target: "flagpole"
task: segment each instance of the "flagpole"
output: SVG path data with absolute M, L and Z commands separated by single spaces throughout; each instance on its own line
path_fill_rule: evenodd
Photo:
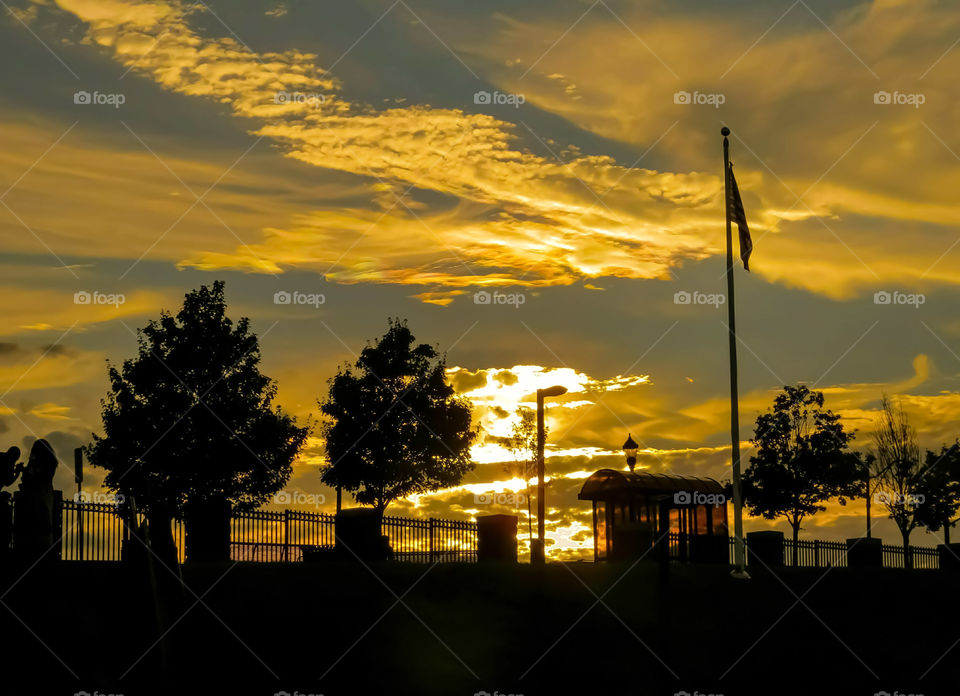
M 749 575 L 745 568 L 745 553 L 743 536 L 739 422 L 737 352 L 735 314 L 734 275 L 730 208 L 729 145 L 728 137 L 730 130 L 725 126 L 720 130 L 723 137 L 726 239 L 727 295 L 729 338 L 731 425 L 733 503 L 734 507 L 735 567 L 732 573 L 733 577 L 747 579 Z

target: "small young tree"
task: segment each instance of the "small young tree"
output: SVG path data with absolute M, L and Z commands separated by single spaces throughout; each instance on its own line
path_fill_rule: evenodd
M 525 492 L 527 507 L 528 539 L 532 546 L 532 515 L 530 485 L 530 480 L 537 474 L 537 437 L 536 414 L 532 409 L 522 407 L 517 409 L 518 421 L 513 424 L 510 437 L 508 439 L 508 446 L 514 456 L 515 464 L 513 468 L 521 476 L 525 483 Z M 544 430 L 545 439 L 550 430 L 545 425 Z
M 824 408 L 823 392 L 812 391 L 804 385 L 785 386 L 776 397 L 772 409 L 757 418 L 753 442 L 757 451 L 743 477 L 743 499 L 751 513 L 769 519 L 784 517 L 791 526 L 793 534 L 793 564 L 797 564 L 798 554 L 797 542 L 802 523 L 808 517 L 825 509 L 824 502 L 834 497 L 855 495 L 860 487 L 859 457 L 847 449 L 855 434 L 845 431 L 839 416 Z
M 446 382 L 446 359 L 428 344 L 413 345 L 415 340 L 405 321 L 390 320 L 388 332 L 375 343 L 364 348 L 353 367 L 346 365 L 330 380 L 328 398 L 320 403 L 321 411 L 327 418 L 322 428 L 328 462 L 322 469 L 321 479 L 325 484 L 352 492 L 358 503 L 373 505 L 381 515 L 392 501 L 405 496 L 457 485 L 473 466 L 469 450 L 476 436 L 471 427 L 471 407 L 468 400 L 455 396 L 454 388 Z
M 904 563 L 906 568 L 912 567 L 909 541 L 910 533 L 923 521 L 922 506 L 927 494 L 927 485 L 924 481 L 928 473 L 926 462 L 921 459 L 917 434 L 899 400 L 895 402 L 883 394 L 880 411 L 873 437 L 879 473 L 877 498 L 882 502 L 901 533 L 904 552 Z
M 260 353 L 257 336 L 249 331 L 249 320 L 243 317 L 235 324 L 227 317 L 223 281 L 216 281 L 211 289 L 204 285 L 186 295 L 183 306 L 175 317 L 166 311 L 138 332 L 138 354 L 118 368 L 108 363 L 109 391 L 102 403 L 103 436 L 94 434 L 86 453 L 92 464 L 106 469 L 105 486 L 134 498 L 139 509 L 149 516 L 152 536 L 161 544 L 169 534 L 171 516 L 183 518 L 188 506 L 231 504 L 237 510 L 253 510 L 284 486 L 290 475 L 292 462 L 309 432 L 273 404 L 277 385 L 259 371 Z

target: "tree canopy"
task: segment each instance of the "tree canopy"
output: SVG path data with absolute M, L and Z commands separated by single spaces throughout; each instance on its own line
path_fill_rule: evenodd
M 854 435 L 844 429 L 839 416 L 824 408 L 824 395 L 803 385 L 785 387 L 775 398 L 772 409 L 757 418 L 753 442 L 757 451 L 743 477 L 743 498 L 751 513 L 769 519 L 784 517 L 791 526 L 796 541 L 803 519 L 826 509 L 823 503 L 834 497 L 855 495 L 859 489 L 862 465 L 858 455 L 847 448 Z
M 298 427 L 294 419 L 275 406 L 276 384 L 259 371 L 260 355 L 258 337 L 250 331 L 247 317 L 234 323 L 227 315 L 223 281 L 189 292 L 175 317 L 166 311 L 137 332 L 138 354 L 118 367 L 108 362 L 109 393 L 101 402 L 104 436 L 95 435 L 86 452 L 92 464 L 107 469 L 105 485 L 113 490 L 135 495 L 140 509 L 161 508 L 173 515 L 181 516 L 187 504 L 226 500 L 239 510 L 255 509 L 287 483 L 293 460 L 304 443 L 309 427 Z
M 390 320 L 387 332 L 375 343 L 364 348 L 353 366 L 344 365 L 330 381 L 327 399 L 320 402 L 321 411 L 326 417 L 322 430 L 326 443 L 327 464 L 322 467 L 322 480 L 328 485 L 350 491 L 358 503 L 373 505 L 382 513 L 392 500 L 405 496 L 456 485 L 473 466 L 468 449 L 477 435 L 471 428 L 471 407 L 469 401 L 456 396 L 453 387 L 446 381 L 446 359 L 428 344 L 417 344 L 405 320 Z
M 924 473 L 917 487 L 924 499 L 917 512 L 917 523 L 932 532 L 943 531 L 945 543 L 950 543 L 950 529 L 955 524 L 957 514 L 960 509 L 960 443 L 956 442 L 949 446 L 943 446 L 939 453 L 927 449 L 924 464 Z

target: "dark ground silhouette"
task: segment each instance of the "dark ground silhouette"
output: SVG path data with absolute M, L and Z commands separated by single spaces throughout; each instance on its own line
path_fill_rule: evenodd
M 158 639 L 157 620 L 148 583 L 119 564 L 72 563 L 36 568 L 7 591 L 16 575 L 4 577 L 3 602 L 12 610 L 0 613 L 6 671 L 15 684 L 7 693 L 139 693 L 346 694 L 577 694 L 833 694 L 955 694 L 960 678 L 958 655 L 950 653 L 923 679 L 919 678 L 960 636 L 953 596 L 958 577 L 945 571 L 787 569 L 779 572 L 783 582 L 758 571 L 752 581 L 732 581 L 727 567 L 673 567 L 667 592 L 655 566 L 641 563 L 616 582 L 629 566 L 614 564 L 551 564 L 546 567 L 444 564 L 433 568 L 414 564 L 374 564 L 370 570 L 355 564 L 208 564 L 183 567 L 188 590 L 180 592 L 172 575 L 158 590 L 168 606 L 161 620 L 172 627 L 166 642 L 146 652 Z M 640 641 L 656 653 L 679 678 L 675 678 Z M 161 646 L 168 651 L 164 668 Z

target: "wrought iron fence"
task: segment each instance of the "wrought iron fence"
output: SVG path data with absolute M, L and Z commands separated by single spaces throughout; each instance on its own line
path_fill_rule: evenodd
M 334 548 L 335 518 L 333 514 L 286 509 L 282 511 L 259 511 L 234 513 L 231 520 L 231 559 L 239 561 L 278 562 L 303 560 L 304 552 Z M 392 517 L 383 517 L 382 533 L 387 536 L 396 560 L 420 562 L 476 561 L 477 527 L 475 521 Z M 64 501 L 61 505 L 62 514 L 61 559 L 66 560 L 119 561 L 130 536 L 126 524 L 112 504 Z M 182 562 L 184 558 L 184 524 L 180 521 L 173 521 L 172 532 Z
M 783 553 L 781 565 L 789 567 L 847 567 L 847 550 L 846 542 L 819 540 L 798 540 L 796 545 L 797 555 L 796 563 L 794 563 L 794 543 L 792 539 L 784 538 L 782 547 Z M 939 569 L 939 549 L 930 547 L 910 546 L 909 551 L 913 569 Z M 685 561 L 695 557 L 692 548 L 691 535 L 674 533 L 669 534 L 669 555 L 672 560 Z M 882 565 L 886 568 L 904 568 L 904 548 L 899 545 L 882 545 Z M 734 537 L 728 537 L 728 563 L 734 565 L 735 552 Z M 752 563 L 748 547 L 746 559 L 748 566 Z
M 818 540 L 797 540 L 797 561 L 795 565 L 793 555 L 794 540 L 785 538 L 783 542 L 783 565 L 789 567 L 848 567 L 847 554 L 848 550 L 846 542 Z M 912 561 L 912 569 L 939 569 L 939 549 L 931 547 L 910 546 L 908 550 Z M 884 545 L 882 547 L 882 565 L 886 568 L 905 568 L 904 549 L 901 545 Z M 734 564 L 734 537 L 729 537 L 729 563 Z M 748 550 L 746 560 L 750 565 L 750 555 Z
M 396 560 L 425 562 L 476 561 L 477 529 L 475 522 L 437 519 L 412 519 L 393 517 L 383 517 L 382 532 L 387 535 Z

